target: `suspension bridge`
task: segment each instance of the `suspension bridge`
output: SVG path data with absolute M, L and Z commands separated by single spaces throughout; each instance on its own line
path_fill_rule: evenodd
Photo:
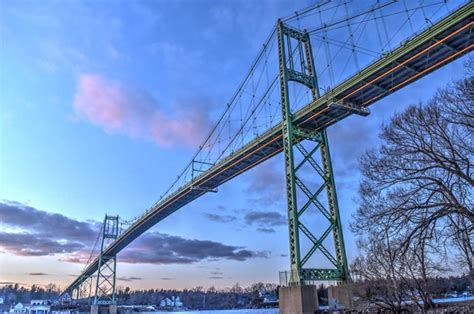
M 288 285 L 296 287 L 322 280 L 342 282 L 350 280 L 326 129 L 332 125 L 353 114 L 364 116 L 370 115 L 369 106 L 471 51 L 474 47 L 473 22 L 474 3 L 458 1 L 357 1 L 328 1 L 320 2 L 279 20 L 268 36 L 256 58 L 211 131 L 189 163 L 158 201 L 141 215 L 130 221 L 123 221 L 117 216 L 106 215 L 92 253 L 82 272 L 62 293 L 78 300 L 87 300 L 96 304 L 115 304 L 115 286 L 117 254 L 139 236 L 176 211 L 207 193 L 216 192 L 219 186 L 281 152 L 284 156 L 290 254 L 290 271 L 279 274 Z

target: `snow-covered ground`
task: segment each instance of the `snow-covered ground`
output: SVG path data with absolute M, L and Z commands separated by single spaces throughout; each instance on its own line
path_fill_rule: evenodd
M 460 296 L 462 297 L 445 298 L 439 299 L 433 299 L 433 302 L 436 303 L 444 303 L 457 302 L 470 301 L 474 301 L 474 296 L 464 296 L 466 297 Z
M 278 308 L 275 308 L 271 309 L 248 309 L 230 310 L 226 310 L 194 311 L 172 312 L 160 312 L 162 311 L 154 312 L 150 312 L 153 314 L 278 314 L 279 312 Z
M 278 308 L 273 308 L 271 309 L 250 309 L 228 310 L 220 310 L 198 311 L 194 311 L 172 312 L 163 312 L 159 311 L 155 312 L 150 312 L 150 314 L 278 314 L 279 312 Z M 465 297 L 443 298 L 437 299 L 433 299 L 433 303 L 446 303 L 457 302 L 474 301 L 474 296 L 467 296 Z M 321 309 L 327 309 L 327 305 L 326 307 L 321 307 Z M 408 304 L 412 302 L 407 302 Z

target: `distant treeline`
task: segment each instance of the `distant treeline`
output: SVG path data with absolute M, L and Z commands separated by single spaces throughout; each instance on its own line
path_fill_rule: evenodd
M 50 300 L 55 300 L 59 299 L 60 289 L 56 284 L 51 283 L 46 285 L 46 286 L 34 284 L 29 287 L 18 283 L 12 283 L 10 284 L 4 284 L 0 289 L 0 297 L 3 297 L 4 301 L 4 304 L 15 304 L 19 302 L 25 304 L 29 304 L 31 300 L 39 299 Z
M 186 308 L 193 309 L 215 309 L 234 308 L 259 307 L 264 306 L 263 301 L 266 294 L 278 295 L 278 285 L 270 283 L 255 283 L 248 287 L 243 288 L 237 283 L 233 287 L 229 288 L 218 289 L 212 286 L 206 289 L 200 286 L 190 289 L 179 290 L 173 289 L 159 289 L 133 290 L 128 287 L 117 287 L 117 300 L 119 305 L 159 305 L 162 300 L 166 298 L 179 297 Z M 29 303 L 33 299 L 48 299 L 54 301 L 59 299 L 60 290 L 58 286 L 54 284 L 49 284 L 46 286 L 33 285 L 29 288 L 19 284 L 12 284 L 3 285 L 0 289 L 0 297 L 4 295 L 4 303 L 13 304 L 20 302 L 25 303 Z
M 243 288 L 237 283 L 233 287 L 220 289 L 212 287 L 206 289 L 201 286 L 190 289 L 179 290 L 173 289 L 159 289 L 133 290 L 128 287 L 119 287 L 117 290 L 117 298 L 119 305 L 159 305 L 161 301 L 165 298 L 179 297 L 186 307 L 190 309 L 222 309 L 237 308 L 260 307 L 265 306 L 263 299 L 266 294 L 273 294 L 278 296 L 278 286 L 274 284 L 255 283 L 248 287 Z M 18 284 L 8 284 L 0 288 L 0 297 L 4 296 L 5 303 L 12 304 L 19 302 L 28 303 L 33 299 L 41 299 L 58 300 L 60 291 L 59 287 L 54 284 L 49 284 L 45 286 L 33 285 L 29 288 Z M 429 278 L 429 290 L 435 292 L 433 297 L 442 297 L 454 291 L 464 291 L 468 289 L 470 283 L 468 276 L 453 276 L 447 277 Z M 327 304 L 327 292 L 324 285 L 320 284 L 319 291 L 320 304 Z M 372 285 L 370 281 L 358 281 L 356 277 L 355 285 L 360 287 Z M 358 295 L 356 288 L 355 295 Z
M 449 295 L 460 294 L 466 291 L 472 291 L 474 287 L 471 286 L 470 275 L 463 275 L 461 276 L 427 278 L 425 289 L 429 292 L 431 298 L 444 298 Z M 364 299 L 367 297 L 363 294 L 369 290 L 373 290 L 382 286 L 389 286 L 390 283 L 386 280 L 382 279 L 368 280 L 358 278 L 353 274 L 356 280 L 353 284 L 357 289 L 354 289 L 354 295 Z
M 165 298 L 179 297 L 184 306 L 190 309 L 214 309 L 245 308 L 251 306 L 259 307 L 263 305 L 263 299 L 265 294 L 278 294 L 278 285 L 270 283 L 256 283 L 243 289 L 237 282 L 233 287 L 229 288 L 218 289 L 212 286 L 206 289 L 200 286 L 191 289 L 177 290 L 159 289 L 137 290 L 132 290 L 127 287 L 118 289 L 117 294 L 118 303 L 124 305 L 144 304 L 151 305 L 158 305 Z

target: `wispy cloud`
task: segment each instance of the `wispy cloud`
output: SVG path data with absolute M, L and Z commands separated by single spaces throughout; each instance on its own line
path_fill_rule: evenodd
M 140 277 L 136 277 L 130 276 L 132 277 L 118 277 L 117 280 L 119 281 L 130 282 L 135 281 L 139 281 L 143 279 Z
M 258 197 L 252 200 L 252 202 L 258 202 L 265 206 L 272 205 L 276 203 L 283 203 L 285 199 L 284 171 L 283 160 L 279 157 L 274 157 L 251 170 L 253 172 L 249 176 L 250 179 L 247 191 Z
M 48 213 L 26 205 L 16 202 L 2 201 L 0 204 L 0 219 L 4 227 L 0 235 L 0 246 L 6 251 L 21 256 L 40 256 L 74 252 L 84 249 L 90 245 L 96 235 L 97 229 L 97 225 L 92 223 L 76 221 L 60 214 Z M 16 231 L 6 231 L 10 228 Z
M 121 261 L 129 263 L 175 264 L 189 264 L 205 260 L 222 259 L 241 261 L 257 258 L 267 258 L 269 253 L 249 250 L 243 247 L 228 245 L 218 242 L 205 240 L 189 239 L 155 232 L 151 232 L 144 235 L 122 253 L 119 256 Z
M 378 143 L 377 136 L 377 131 L 380 127 L 379 124 L 372 121 L 368 118 L 364 118 L 357 116 L 352 116 L 344 121 L 344 123 L 337 124 L 328 130 L 328 134 L 331 148 L 335 151 L 332 158 L 337 160 L 339 164 L 336 175 L 352 177 L 354 176 L 353 172 L 358 170 L 358 159 L 366 150 L 374 146 L 374 143 Z
M 261 226 L 282 226 L 287 224 L 287 220 L 285 216 L 277 212 L 273 211 L 265 211 L 261 212 L 253 211 L 245 214 L 245 220 L 247 224 L 257 224 Z
M 27 274 L 30 276 L 45 276 L 49 275 L 47 273 L 39 272 L 32 272 Z
M 205 213 L 206 218 L 207 218 L 212 221 L 216 222 L 225 223 L 232 222 L 237 220 L 237 217 L 230 215 L 222 215 L 209 213 Z
M 80 242 L 70 242 L 72 241 L 63 242 L 58 239 L 52 239 L 39 235 L 20 233 L 14 233 L 0 232 L 0 246 L 6 251 L 19 256 L 41 256 L 58 254 L 63 253 L 77 252 L 78 251 L 85 248 L 84 244 Z
M 0 281 L 0 285 L 14 285 L 16 284 L 21 285 L 25 285 L 25 283 L 21 283 L 10 281 Z
M 275 233 L 275 230 L 272 228 L 264 228 L 260 227 L 262 228 L 257 228 L 256 231 L 264 233 Z
M 4 229 L 0 234 L 0 248 L 9 253 L 20 256 L 33 256 L 60 255 L 62 261 L 77 263 L 84 263 L 88 261 L 93 243 L 98 232 L 98 224 L 94 222 L 81 222 L 59 214 L 53 214 L 16 202 L 1 201 L 0 206 L 0 216 Z M 269 253 L 264 251 L 254 251 L 239 246 L 227 245 L 219 242 L 194 239 L 188 239 L 178 236 L 155 232 L 150 232 L 143 235 L 123 251 L 119 256 L 120 261 L 126 263 L 177 264 L 189 264 L 207 260 L 225 260 L 243 261 L 256 258 L 268 258 Z M 131 280 L 139 280 L 136 278 L 127 278 Z M 41 273 L 31 273 L 37 275 Z
M 15 227 L 25 231 L 32 232 L 36 235 L 40 235 L 51 239 L 56 238 L 64 240 L 87 242 L 94 240 L 98 227 L 97 223 L 83 222 L 72 219 L 61 214 L 46 212 L 21 203 L 9 201 L 0 201 L 0 219 L 3 224 Z
M 175 42 L 160 41 L 152 43 L 145 48 L 147 52 L 160 58 L 163 66 L 167 69 L 172 78 L 184 78 L 187 73 L 192 72 L 199 77 L 203 74 L 198 71 L 197 70 L 206 65 L 201 52 L 178 44 Z
M 76 117 L 92 123 L 103 128 L 106 132 L 127 135 L 133 138 L 142 138 L 151 140 L 158 145 L 167 147 L 172 146 L 190 146 L 195 147 L 201 143 L 208 131 L 211 123 L 206 109 L 198 103 L 188 103 L 181 105 L 176 105 L 172 115 L 166 114 L 158 105 L 155 99 L 144 91 L 127 87 L 118 82 L 109 80 L 98 74 L 82 74 L 79 78 L 76 93 L 74 97 L 74 110 Z
M 70 71 L 73 73 L 78 73 L 83 68 L 90 66 L 91 62 L 86 55 L 78 49 L 70 47 L 63 42 L 58 42 L 50 40 L 48 41 L 42 41 L 39 47 L 40 56 L 38 58 L 38 63 L 40 67 L 48 72 Z

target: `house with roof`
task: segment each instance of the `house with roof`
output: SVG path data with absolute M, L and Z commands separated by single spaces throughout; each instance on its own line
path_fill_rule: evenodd
M 33 300 L 31 300 L 29 305 L 24 305 L 23 303 L 19 302 L 10 308 L 9 312 L 7 313 L 14 314 L 50 314 L 51 310 L 51 301 L 47 300 L 37 299 Z
M 29 314 L 50 314 L 51 306 L 51 301 L 47 300 L 42 300 L 38 299 L 36 300 L 32 300 L 30 301 L 29 310 Z
M 160 303 L 160 307 L 165 308 L 182 308 L 184 307 L 184 303 L 180 300 L 179 296 L 176 297 L 174 296 L 170 298 L 164 298 Z
M 11 307 L 9 313 L 12 314 L 28 314 L 28 308 L 25 306 L 20 302 L 18 302 L 18 303 Z

